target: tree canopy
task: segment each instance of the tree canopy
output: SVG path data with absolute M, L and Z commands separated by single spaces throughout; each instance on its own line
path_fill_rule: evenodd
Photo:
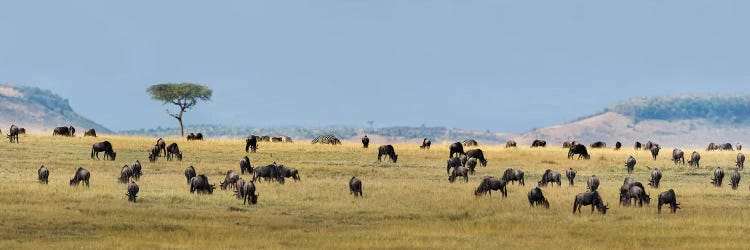
M 151 86 L 146 90 L 151 96 L 155 100 L 161 101 L 165 104 L 172 104 L 178 106 L 180 112 L 174 113 L 167 110 L 168 114 L 178 120 L 180 124 L 180 136 L 184 138 L 183 114 L 189 109 L 196 105 L 200 101 L 211 101 L 212 90 L 205 86 L 194 83 L 166 83 Z

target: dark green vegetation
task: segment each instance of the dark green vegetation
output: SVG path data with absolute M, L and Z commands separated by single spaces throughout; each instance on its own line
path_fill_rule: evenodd
M 735 125 L 740 122 L 743 125 L 750 125 L 750 95 L 725 96 L 713 95 L 686 95 L 684 96 L 672 96 L 650 97 L 635 98 L 621 102 L 608 109 L 606 112 L 611 111 L 625 115 L 633 118 L 636 122 L 644 120 L 664 120 L 671 121 L 680 120 L 703 119 L 720 124 L 731 124 Z

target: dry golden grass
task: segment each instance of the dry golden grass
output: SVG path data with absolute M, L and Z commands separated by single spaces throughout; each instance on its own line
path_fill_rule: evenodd
M 468 183 L 448 184 L 445 169 L 448 145 L 434 145 L 430 151 L 419 150 L 417 145 L 395 145 L 399 158 L 398 164 L 376 162 L 377 148 L 363 149 L 353 143 L 340 146 L 312 145 L 307 143 L 279 144 L 262 143 L 258 153 L 250 154 L 253 166 L 267 165 L 274 161 L 299 168 L 302 182 L 287 181 L 286 185 L 258 183 L 259 204 L 245 207 L 227 191 L 216 190 L 214 195 L 190 195 L 183 174 L 185 167 L 192 165 L 217 185 L 228 168 L 239 172 L 238 162 L 245 154 L 242 140 L 178 141 L 185 155 L 185 161 L 148 163 L 145 156 L 156 139 L 126 137 L 70 138 L 32 135 L 21 138 L 21 144 L 1 143 L 0 158 L 0 248 L 124 248 L 131 249 L 154 248 L 200 249 L 227 248 L 320 248 L 330 249 L 373 248 L 429 248 L 552 249 L 653 248 L 701 249 L 712 248 L 750 249 L 745 233 L 750 227 L 745 221 L 750 217 L 748 184 L 733 192 L 729 187 L 715 188 L 709 184 L 713 167 L 732 167 L 736 152 L 704 152 L 701 169 L 675 166 L 669 161 L 671 150 L 664 149 L 658 161 L 652 161 L 648 152 L 629 149 L 616 152 L 611 149 L 592 150 L 592 160 L 567 160 L 565 150 L 557 148 L 537 149 L 482 146 L 489 161 L 488 168 L 480 168 Z M 624 208 L 617 205 L 618 189 L 625 177 L 624 160 L 632 153 L 639 162 L 633 177 L 646 184 L 650 171 L 646 166 L 663 168 L 664 176 L 660 190 L 647 188 L 654 202 L 643 208 Z M 552 205 L 550 210 L 529 208 L 526 193 L 535 186 L 544 170 L 549 168 L 562 172 L 570 166 L 579 172 L 575 187 L 547 187 L 542 189 Z M 499 196 L 475 197 L 473 192 L 482 176 L 499 176 L 508 166 L 526 171 L 527 186 L 509 186 L 509 197 L 504 199 Z M 590 214 L 585 206 L 582 214 L 571 214 L 574 194 L 585 191 L 585 180 L 593 174 L 602 177 L 601 193 L 611 209 L 606 215 Z M 144 169 L 138 203 L 127 203 L 124 185 L 116 182 L 121 166 L 141 159 Z M 683 209 L 676 214 L 656 214 L 657 193 L 674 188 Z M 89 160 L 91 143 L 110 139 L 118 153 L 117 162 Z M 79 165 L 92 171 L 91 188 L 69 187 L 68 182 Z M 349 195 L 347 184 L 352 175 L 363 179 L 365 199 L 356 199 Z M 36 184 L 36 171 L 42 163 L 51 170 L 50 185 Z

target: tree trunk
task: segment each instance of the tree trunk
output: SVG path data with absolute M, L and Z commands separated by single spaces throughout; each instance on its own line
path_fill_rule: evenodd
M 177 118 L 178 121 L 180 126 L 180 134 L 181 138 L 184 138 L 184 129 L 183 122 L 181 118 Z

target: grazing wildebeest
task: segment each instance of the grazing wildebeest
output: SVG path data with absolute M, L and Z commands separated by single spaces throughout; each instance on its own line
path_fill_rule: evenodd
M 597 190 L 600 184 L 600 180 L 599 179 L 596 175 L 593 175 L 588 179 L 587 184 L 587 189 L 593 192 Z
M 430 149 L 431 145 L 431 141 L 429 139 L 425 138 L 424 138 L 421 147 L 420 145 L 420 149 Z
M 637 163 L 635 158 L 631 155 L 626 161 L 625 165 L 627 170 L 628 174 L 632 174 L 634 170 L 634 168 L 636 164 Z
M 463 177 L 466 183 L 467 182 L 468 184 L 468 177 L 469 169 L 465 167 L 461 166 L 454 168 L 450 175 L 448 179 L 450 183 L 456 182 L 455 181 L 457 177 Z
M 569 185 L 572 186 L 574 186 L 574 180 L 576 176 L 577 172 L 571 168 L 570 167 L 567 171 L 566 169 L 566 177 L 569 181 Z
M 190 193 L 195 193 L 197 190 L 198 194 L 212 194 L 214 189 L 215 189 L 215 185 L 210 184 L 207 177 L 205 175 L 201 174 L 190 179 Z
M 187 180 L 188 185 L 189 184 L 191 179 L 196 176 L 196 172 L 194 167 L 192 166 L 190 166 L 185 169 L 184 174 Z
M 469 158 L 466 163 L 465 166 L 465 167 L 469 169 L 470 174 L 474 175 L 476 166 L 477 166 L 478 160 L 475 158 Z
M 466 164 L 468 160 L 468 156 L 465 154 L 461 154 L 463 155 L 459 155 L 458 158 L 460 159 L 461 163 L 461 165 L 466 165 Z
M 127 191 L 126 196 L 128 196 L 128 201 L 135 203 L 136 202 L 137 194 L 139 191 L 139 187 L 135 181 L 132 181 L 127 187 Z
M 660 148 L 659 146 L 655 146 L 650 149 L 650 151 L 652 156 L 654 160 L 656 160 L 659 153 Z
M 656 168 L 652 171 L 651 176 L 651 180 L 650 180 L 648 185 L 654 188 L 659 188 L 661 177 L 662 179 L 662 173 L 659 168 Z
M 736 158 L 736 166 L 740 169 L 744 169 L 745 155 L 739 152 Z
M 689 166 L 691 167 L 695 166 L 697 169 L 698 167 L 699 169 L 701 156 L 698 152 L 694 151 L 693 151 L 691 155 L 691 159 L 688 162 Z
M 485 167 L 487 166 L 487 161 L 484 156 L 483 151 L 480 149 L 473 149 L 466 152 L 466 156 L 469 158 L 474 158 L 478 159 L 482 166 Z
M 635 150 L 640 150 L 642 148 L 642 144 L 640 142 L 636 141 L 634 147 Z
M 97 137 L 97 135 L 95 129 L 91 128 L 93 129 L 89 129 L 84 132 L 84 137 Z
M 525 172 L 519 169 L 507 168 L 509 169 L 506 169 L 503 175 L 502 179 L 507 182 L 515 183 L 515 181 L 519 181 L 519 184 L 525 186 Z
M 736 147 L 737 150 L 740 151 L 742 150 L 742 144 L 741 144 L 738 142 L 735 147 Z
M 193 134 L 195 133 L 191 133 L 187 136 L 186 140 L 191 141 L 199 140 L 203 140 L 203 134 L 201 133 Z
M 531 207 L 538 206 L 542 205 L 543 206 L 548 209 L 549 207 L 549 203 L 547 199 L 544 196 L 541 189 L 538 187 L 533 188 L 528 194 L 528 199 Z
M 737 169 L 736 168 L 730 180 L 730 185 L 733 190 L 735 190 L 738 188 L 741 178 L 741 176 Z
M 76 171 L 73 178 L 70 181 L 70 185 L 73 186 L 77 186 L 80 182 L 84 182 L 84 183 L 88 188 L 89 186 L 90 172 L 86 169 L 79 167 Z
M 651 141 L 649 141 L 643 146 L 644 150 L 649 150 L 654 147 L 657 146 L 659 146 L 659 144 L 657 144 Z
M 650 202 L 650 196 L 646 193 L 644 188 L 640 187 L 641 186 L 632 185 L 627 192 L 625 197 L 626 201 L 626 205 L 629 206 L 631 201 L 631 200 L 635 199 L 636 204 L 637 203 L 638 207 L 642 207 L 644 203 L 649 204 Z
M 242 192 L 243 205 L 247 204 L 248 203 L 252 205 L 257 204 L 257 200 L 259 196 L 259 195 L 255 193 L 256 189 L 255 184 L 251 181 L 247 182 L 244 182 L 244 184 L 242 188 L 241 186 L 242 191 L 241 194 Z
M 270 141 L 270 136 L 266 135 L 264 136 L 260 136 L 258 139 L 259 141 L 268 142 Z
M 235 182 L 235 186 L 234 195 L 235 195 L 237 199 L 242 199 L 244 196 L 244 189 L 245 181 L 241 177 Z
M 245 156 L 240 162 L 241 175 L 242 173 L 243 175 L 247 172 L 248 174 L 252 173 L 252 169 L 253 169 L 251 165 L 250 160 L 248 156 Z
M 546 141 L 542 140 L 538 140 L 538 139 L 533 141 L 531 146 L 532 148 L 539 147 L 546 147 Z
M 724 170 L 720 167 L 717 167 L 714 172 L 714 176 L 711 183 L 714 184 L 715 187 L 721 187 L 725 174 Z
M 575 144 L 577 145 L 573 145 L 569 148 L 568 157 L 569 159 L 573 159 L 573 156 L 577 154 L 579 155 L 578 158 L 579 159 L 583 158 L 587 160 L 590 159 L 590 156 L 585 145 L 579 144 Z
M 108 141 L 105 141 L 93 144 L 91 154 L 91 158 L 93 159 L 95 155 L 97 159 L 101 159 L 99 157 L 99 152 L 104 152 L 104 160 L 111 159 L 109 160 L 114 161 L 116 157 L 116 153 L 113 149 L 112 144 Z
M 593 148 L 604 148 L 606 147 L 606 143 L 604 142 L 599 141 L 591 144 L 590 143 L 590 147 Z
M 517 147 L 517 142 L 513 140 L 510 140 L 506 142 L 506 146 L 504 147 L 508 148 L 513 147 Z
M 178 146 L 177 143 L 172 143 L 166 148 L 167 152 L 166 157 L 168 161 L 173 159 L 176 156 L 179 161 L 182 161 L 183 157 L 183 155 Z
M 235 184 L 236 182 L 240 177 L 238 174 L 231 170 L 228 170 L 225 175 L 225 180 L 221 182 L 220 181 L 220 186 L 221 190 L 225 190 L 228 188 L 235 188 Z
M 245 151 L 247 152 L 251 152 L 255 153 L 257 151 L 258 145 L 257 147 L 258 138 L 257 136 L 251 135 L 250 137 L 246 139 L 246 144 Z
M 70 128 L 68 127 L 55 127 L 53 131 L 53 136 L 71 136 L 70 133 Z
M 263 178 L 263 180 L 270 181 L 278 181 L 276 163 L 274 162 L 273 164 L 261 167 L 254 168 L 253 171 L 253 177 L 252 181 L 254 182 L 256 181 L 261 182 L 261 178 Z
M 456 157 L 453 157 L 447 161 L 447 170 L 446 170 L 448 174 L 450 173 L 450 169 L 459 167 L 463 165 L 460 158 Z
M 609 204 L 605 205 L 600 195 L 595 191 L 591 192 L 580 193 L 576 196 L 573 205 L 573 212 L 575 215 L 576 211 L 580 214 L 580 208 L 583 206 L 587 206 L 592 205 L 591 212 L 592 214 L 595 208 L 603 214 L 607 214 L 606 213 L 608 209 L 608 205 Z
M 160 145 L 154 145 L 152 148 L 148 158 L 149 160 L 149 162 L 154 163 L 156 162 L 161 151 L 161 148 L 158 146 Z
M 713 142 L 712 142 L 710 143 L 709 143 L 706 149 L 706 151 L 712 151 L 717 150 L 721 147 L 719 145 Z
M 492 177 L 485 177 L 479 185 L 475 191 L 476 196 L 489 194 L 491 197 L 491 193 L 493 190 L 498 191 L 498 190 L 502 193 L 502 197 L 507 197 L 507 190 L 506 186 L 507 182 L 506 180 Z
M 539 186 L 545 187 L 550 183 L 557 183 L 559 187 L 560 185 L 561 187 L 561 175 L 559 172 L 549 169 L 547 169 L 544 173 L 541 180 L 538 183 Z
M 291 137 L 287 136 L 282 136 L 283 142 L 284 143 L 293 143 L 293 141 Z
M 131 168 L 133 172 L 133 177 L 136 181 L 140 181 L 139 180 L 142 175 L 142 166 L 138 159 L 132 164 Z
M 193 133 L 189 133 L 186 137 L 187 140 L 190 141 L 195 139 L 195 134 Z
M 194 140 L 203 140 L 204 138 L 203 134 L 199 132 L 199 133 L 196 134 L 194 138 Z
M 123 183 L 127 183 L 133 175 L 133 171 L 132 170 L 128 165 L 124 165 L 124 167 L 122 168 L 120 177 L 118 178 L 118 182 Z
M 38 182 L 44 184 L 48 184 L 49 170 L 45 167 L 42 165 L 38 170 Z
M 19 137 L 18 139 L 19 132 L 19 128 L 15 125 L 11 125 L 10 129 L 9 130 L 9 134 L 7 135 L 8 139 L 9 137 L 10 143 L 19 143 Z
M 727 151 L 734 151 L 733 146 L 731 143 L 725 143 L 720 146 L 721 151 L 722 150 Z
M 369 144 L 370 140 L 367 136 L 368 135 L 364 135 L 364 137 L 362 137 L 361 141 L 363 145 L 363 148 L 369 148 Z
M 680 205 L 676 200 L 676 195 L 673 189 L 669 189 L 668 191 L 663 192 L 659 194 L 658 199 L 658 213 L 661 213 L 661 209 L 664 204 L 669 204 L 671 209 L 671 213 L 675 213 L 677 209 L 680 209 Z
M 273 137 L 271 138 L 271 142 L 278 143 L 279 143 L 283 142 L 283 138 L 279 136 L 277 137 Z
M 459 142 L 454 142 L 456 143 L 452 143 L 449 147 L 450 150 L 449 159 L 455 156 L 454 155 L 454 154 L 458 154 L 461 155 L 465 154 L 464 148 L 462 144 Z
M 360 197 L 364 198 L 362 188 L 362 181 L 359 179 L 353 176 L 350 180 L 349 183 L 350 194 L 355 196 L 356 197 Z
M 296 181 L 300 181 L 301 179 L 299 175 L 299 171 L 295 168 L 288 167 L 284 165 L 278 165 L 277 168 L 277 178 L 292 178 Z M 283 180 L 281 183 L 283 184 Z
M 672 161 L 673 161 L 675 165 L 680 163 L 681 160 L 682 164 L 683 165 L 685 164 L 685 160 L 684 153 L 681 149 L 676 148 L 673 150 L 672 157 Z
M 617 141 L 615 145 L 615 150 L 620 150 L 622 146 L 622 143 L 618 141 Z
M 25 128 L 19 128 L 19 134 L 21 135 L 25 135 L 27 133 Z M 0 132 L 1 134 L 1 130 Z
M 69 129 L 69 135 L 67 136 L 74 137 L 75 135 L 75 131 L 76 131 L 74 127 L 72 126 L 70 126 Z
M 396 163 L 398 159 L 398 155 L 395 152 L 395 150 L 393 146 L 389 144 L 390 145 L 384 145 L 379 147 L 378 152 L 378 160 L 380 163 L 382 156 L 389 156 L 390 159 L 395 163 Z
M 572 141 L 564 141 L 562 147 L 565 148 L 571 148 L 573 146 Z
M 166 143 L 164 139 L 163 138 L 159 138 L 154 146 L 159 149 L 156 152 L 156 156 L 159 156 L 166 157 L 167 153 L 166 148 Z M 153 150 L 152 151 L 153 153 Z

